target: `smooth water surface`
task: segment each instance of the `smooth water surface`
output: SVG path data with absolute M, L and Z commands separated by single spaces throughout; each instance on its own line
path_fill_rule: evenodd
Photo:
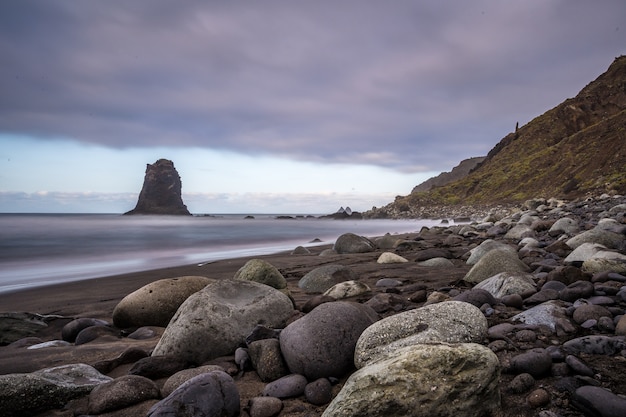
M 386 233 L 401 233 L 418 231 L 422 226 L 433 226 L 439 222 L 434 220 L 340 220 L 309 218 L 279 219 L 272 215 L 255 215 L 253 219 L 245 219 L 245 215 L 202 216 L 144 216 L 53 214 L 0 214 L 0 293 L 29 287 L 89 278 L 245 256 L 267 254 L 292 249 L 299 245 L 331 244 L 343 233 L 350 232 L 366 236 L 380 236 Z M 309 243 L 317 238 L 323 243 Z

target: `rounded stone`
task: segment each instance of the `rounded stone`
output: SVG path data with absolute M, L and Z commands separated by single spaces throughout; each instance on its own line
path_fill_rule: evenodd
M 377 260 L 377 263 L 382 264 L 403 263 L 405 263 L 409 261 L 405 258 L 401 256 L 391 252 L 385 252 L 381 254 Z
M 528 373 L 535 377 L 540 377 L 549 373 L 552 365 L 552 358 L 547 350 L 540 348 L 536 348 L 518 355 L 511 358 L 509 370 L 515 373 Z
M 249 400 L 248 406 L 249 410 L 248 412 L 250 417 L 273 417 L 279 414 L 283 407 L 283 402 L 279 398 L 273 397 L 254 397 Z
M 316 293 L 322 293 L 326 291 L 334 285 L 346 281 L 355 280 L 357 278 L 352 269 L 347 266 L 335 264 L 330 264 L 315 268 L 302 277 L 298 283 L 298 287 L 307 292 Z
M 342 377 L 353 365 L 354 350 L 357 341 L 364 330 L 378 319 L 377 314 L 370 308 L 361 304 L 344 301 L 338 301 L 320 305 L 303 317 L 291 323 L 281 332 L 280 339 L 281 352 L 291 372 L 303 375 L 312 380 L 324 377 Z
M 287 281 L 277 268 L 265 260 L 257 259 L 252 259 L 247 262 L 234 275 L 233 279 L 238 280 L 244 280 L 251 281 L 267 285 L 276 289 L 281 290 L 287 288 Z
M 68 342 L 73 343 L 75 342 L 76 338 L 81 331 L 89 327 L 96 326 L 108 326 L 110 325 L 107 321 L 93 318 L 79 318 L 75 319 L 64 325 L 61 331 L 61 335 L 62 339 Z
M 573 319 L 577 324 L 581 324 L 588 320 L 598 320 L 602 317 L 612 317 L 612 315 L 608 309 L 604 307 L 599 305 L 588 304 L 584 304 L 574 310 Z
M 509 389 L 513 392 L 519 394 L 524 393 L 530 390 L 535 384 L 535 378 L 531 374 L 527 373 L 522 373 L 515 376 L 509 385 Z
M 486 337 L 488 327 L 487 320 L 481 311 L 471 304 L 459 301 L 447 301 L 433 304 L 387 317 L 371 325 L 361 334 L 356 345 L 355 354 L 355 365 L 359 368 L 363 367 L 370 361 L 381 358 L 402 347 L 426 343 L 435 343 L 442 342 L 447 343 L 480 342 Z
M 550 395 L 547 390 L 541 388 L 532 391 L 527 398 L 527 401 L 529 405 L 536 408 L 541 407 L 547 405 L 550 401 Z
M 234 380 L 223 371 L 211 371 L 192 378 L 181 385 L 168 396 L 156 404 L 149 410 L 147 417 L 193 416 L 202 417 L 218 416 L 227 417 L 235 417 L 240 415 L 240 395 Z
M 607 417 L 620 417 L 626 415 L 626 399 L 619 396 L 603 388 L 589 385 L 577 388 L 572 397 L 572 402 L 576 408 L 584 411 L 585 415 Z
M 233 353 L 257 325 L 261 324 L 271 328 L 282 328 L 294 312 L 291 299 L 280 291 L 266 285 L 250 281 L 236 280 L 218 280 L 189 297 L 181 306 L 165 330 L 152 355 L 170 355 L 192 363 L 201 364 L 208 360 Z
M 89 395 L 89 404 L 88 408 L 90 414 L 101 414 L 105 412 L 127 407 L 137 403 L 151 399 L 158 399 L 160 395 L 158 387 L 152 380 L 141 376 L 133 375 L 124 375 L 110 382 L 99 385 L 93 389 Z
M 486 279 L 474 286 L 474 289 L 482 289 L 487 291 L 497 298 L 501 298 L 508 295 L 519 294 L 524 294 L 535 291 L 536 289 L 533 276 L 528 273 L 518 273 L 502 272 Z
M 366 284 L 358 281 L 351 280 L 349 281 L 345 281 L 334 285 L 326 291 L 323 295 L 331 297 L 337 300 L 349 298 L 369 293 L 371 291 L 370 287 Z
M 356 371 L 347 380 L 339 393 L 324 411 L 321 417 L 344 416 L 365 416 L 376 417 L 417 415 L 451 417 L 456 416 L 477 417 L 488 415 L 500 407 L 499 378 L 499 362 L 497 356 L 487 347 L 473 343 L 462 343 L 442 344 L 422 344 L 400 348 Z
M 316 405 L 322 405 L 326 404 L 330 402 L 332 398 L 332 386 L 330 382 L 327 378 L 320 378 L 306 385 L 304 392 L 306 400 L 310 403 Z
M 528 266 L 521 261 L 516 253 L 506 249 L 493 249 L 480 258 L 480 259 L 468 272 L 463 279 L 465 282 L 476 284 L 502 272 L 516 273 L 519 272 L 529 272 Z
M 166 327 L 182 303 L 190 296 L 215 280 L 201 276 L 182 276 L 182 277 L 163 279 L 152 282 L 125 296 L 116 306 L 113 312 L 113 322 L 116 327 L 121 328 L 148 326 L 155 326 Z
M 262 395 L 279 398 L 285 398 L 296 397 L 302 395 L 308 382 L 304 376 L 299 374 L 290 374 L 267 384 L 263 390 Z
M 340 235 L 332 248 L 339 254 L 362 253 L 370 252 L 374 251 L 376 247 L 374 243 L 365 237 L 361 236 L 351 233 L 347 233 Z

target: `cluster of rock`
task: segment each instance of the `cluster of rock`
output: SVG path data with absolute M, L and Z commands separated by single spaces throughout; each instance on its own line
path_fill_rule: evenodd
M 45 369 L 32 373 L 0 376 L 0 415 L 16 415 L 61 407 L 74 399 L 83 399 L 73 412 L 93 415 L 204 416 L 235 416 L 245 413 L 253 417 L 281 415 L 286 399 L 296 398 L 318 407 L 322 416 L 386 416 L 390 415 L 439 416 L 592 416 L 609 417 L 626 415 L 626 386 L 620 373 L 626 370 L 626 197 L 607 197 L 570 203 L 540 200 L 526 202 L 526 207 L 505 218 L 492 214 L 478 222 L 424 229 L 414 237 L 388 235 L 376 240 L 348 233 L 339 237 L 332 248 L 319 253 L 330 261 L 301 275 L 292 289 L 282 272 L 261 258 L 249 261 L 228 281 L 190 276 L 157 281 L 128 295 L 116 306 L 111 323 L 86 318 L 75 319 L 63 328 L 62 340 L 48 343 L 87 344 L 117 329 L 126 329 L 127 338 L 154 338 L 154 326 L 165 327 L 150 355 L 131 348 L 118 357 L 97 362 Z M 342 261 L 372 253 L 384 274 L 384 265 L 453 276 L 463 275 L 444 287 L 431 288 L 416 275 L 412 280 L 380 276 L 369 284 Z M 253 370 L 265 384 L 259 395 L 242 404 L 237 378 Z M 133 364 L 126 375 L 113 378 L 105 376 L 122 364 Z M 311 294 L 306 303 L 297 307 L 293 295 L 296 290 Z M 52 348 L 48 345 L 27 348 Z

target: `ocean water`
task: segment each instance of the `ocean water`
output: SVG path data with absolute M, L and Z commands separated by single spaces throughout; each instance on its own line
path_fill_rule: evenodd
M 0 214 L 0 293 L 57 283 L 167 267 L 206 262 L 243 256 L 268 254 L 292 249 L 299 245 L 308 246 L 333 243 L 343 233 L 350 232 L 369 237 L 418 231 L 424 226 L 430 227 L 440 222 L 433 220 L 339 220 L 311 218 L 277 219 L 275 215 L 253 215 L 255 219 L 245 219 L 246 214 L 207 216 L 134 216 L 83 214 Z M 322 243 L 309 243 L 315 239 L 320 239 Z

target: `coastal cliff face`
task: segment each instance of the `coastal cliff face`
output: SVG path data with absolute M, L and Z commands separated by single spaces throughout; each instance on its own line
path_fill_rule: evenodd
M 153 164 L 147 164 L 143 186 L 138 199 L 136 207 L 124 215 L 144 214 L 165 215 L 191 215 L 183 201 L 181 192 L 182 188 L 182 183 L 179 175 L 172 161 L 165 159 L 160 159 Z
M 583 88 L 576 97 L 567 99 L 557 106 L 505 136 L 488 154 L 486 158 L 466 175 L 448 184 L 431 187 L 427 191 L 418 186 L 407 196 L 397 197 L 395 201 L 381 208 L 374 208 L 363 215 L 367 217 L 419 217 L 424 208 L 439 206 L 475 206 L 516 205 L 530 199 L 539 198 L 555 198 L 572 200 L 605 194 L 626 194 L 626 171 L 624 167 L 626 152 L 626 56 L 620 56 L 614 60 L 606 72 Z

